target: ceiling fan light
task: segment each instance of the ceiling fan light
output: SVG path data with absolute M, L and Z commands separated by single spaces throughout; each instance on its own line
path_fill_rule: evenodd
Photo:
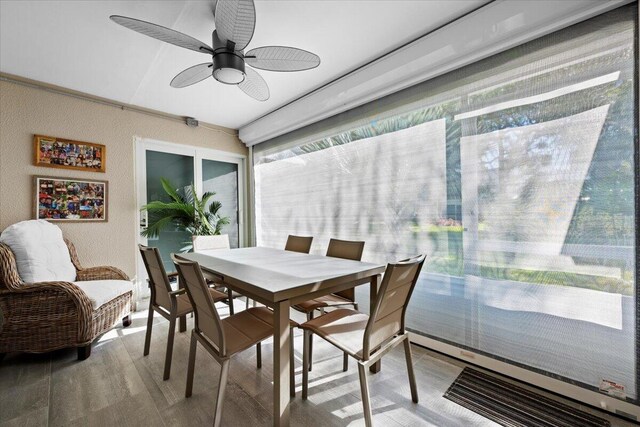
M 228 52 L 221 52 L 214 55 L 213 60 L 213 77 L 218 81 L 225 84 L 236 85 L 242 83 L 245 78 L 245 66 L 243 58 L 234 53 Z
M 243 82 L 245 78 L 245 74 L 243 71 L 233 68 L 219 68 L 213 71 L 213 77 L 218 81 L 225 84 L 230 84 L 235 85 L 239 84 Z

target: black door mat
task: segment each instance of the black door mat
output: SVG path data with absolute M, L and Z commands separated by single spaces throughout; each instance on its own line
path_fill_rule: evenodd
M 611 427 L 609 421 L 538 394 L 497 378 L 467 367 L 461 373 L 445 393 L 444 397 L 493 421 L 504 426 L 513 427 L 588 427 L 592 426 L 605 427 Z

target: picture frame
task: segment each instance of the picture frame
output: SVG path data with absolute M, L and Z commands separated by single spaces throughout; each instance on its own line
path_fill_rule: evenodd
M 41 135 L 34 135 L 34 165 L 45 167 L 59 168 L 95 172 L 106 172 L 106 146 L 101 144 L 78 141 L 60 138 Z
M 33 176 L 34 188 L 33 198 L 34 202 L 34 218 L 58 222 L 108 222 L 108 181 L 89 180 L 83 179 L 59 177 Z

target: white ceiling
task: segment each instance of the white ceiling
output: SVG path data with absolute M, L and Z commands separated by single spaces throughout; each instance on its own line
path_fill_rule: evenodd
M 256 1 L 256 27 L 254 36 L 248 48 L 270 45 L 287 45 L 301 48 L 318 54 L 322 62 L 317 69 L 295 73 L 260 72 L 270 87 L 271 97 L 267 102 L 254 101 L 235 87 L 219 84 L 211 78 L 185 89 L 173 89 L 168 84 L 176 74 L 190 66 L 211 60 L 209 56 L 154 40 L 120 26 L 107 18 L 114 13 L 159 24 L 187 34 L 210 44 L 214 25 L 211 1 L 2 1 L 0 5 L 0 71 L 114 100 L 120 102 L 183 116 L 190 116 L 202 121 L 236 129 L 394 49 L 484 4 L 487 0 L 435 0 L 413 1 L 402 0 L 302 1 Z

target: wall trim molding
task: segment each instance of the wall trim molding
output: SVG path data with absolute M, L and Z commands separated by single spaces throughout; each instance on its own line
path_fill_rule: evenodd
M 74 98 L 109 106 L 126 111 L 130 111 L 177 122 L 185 123 L 185 117 L 124 103 L 78 91 L 12 74 L 0 72 L 0 81 L 16 84 Z M 238 137 L 238 130 L 200 121 L 198 126 L 212 131 L 219 132 Z

